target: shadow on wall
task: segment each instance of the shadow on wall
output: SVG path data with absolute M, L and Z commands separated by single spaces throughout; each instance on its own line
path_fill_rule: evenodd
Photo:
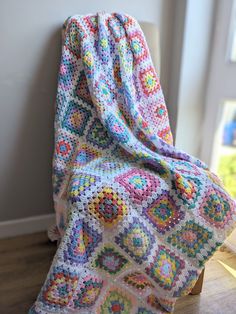
M 26 101 L 23 105 L 24 111 L 21 116 L 21 124 L 14 143 L 12 143 L 11 154 L 11 160 L 8 160 L 8 169 L 4 169 L 6 174 L 5 178 L 2 203 L 0 214 L 0 221 L 20 218 L 51 213 L 53 210 L 51 181 L 51 165 L 53 149 L 53 139 L 54 107 L 57 84 L 57 76 L 59 65 L 61 46 L 61 29 L 57 29 L 50 37 L 43 50 L 43 54 L 33 80 L 29 84 L 29 93 Z

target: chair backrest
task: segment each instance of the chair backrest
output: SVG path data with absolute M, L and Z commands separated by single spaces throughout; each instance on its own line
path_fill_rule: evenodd
M 143 31 L 149 48 L 154 66 L 156 70 L 159 77 L 160 77 L 161 67 L 160 45 L 160 40 L 159 31 L 156 25 L 152 23 L 148 22 L 144 22 L 140 21 L 139 23 Z M 63 27 L 62 34 L 62 41 L 64 38 L 64 29 Z
M 154 65 L 155 68 L 159 77 L 160 77 L 161 66 L 160 49 L 160 42 L 159 31 L 156 25 L 152 23 L 148 22 L 142 22 L 140 21 L 139 23 L 144 33 L 151 55 Z

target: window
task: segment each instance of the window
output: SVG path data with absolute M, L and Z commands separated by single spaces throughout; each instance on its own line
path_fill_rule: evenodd
M 236 100 L 234 101 L 225 101 L 221 109 L 221 118 L 219 124 L 218 130 L 216 132 L 213 150 L 212 159 L 212 167 L 215 172 L 219 175 L 223 182 L 226 188 L 233 198 L 236 199 Z

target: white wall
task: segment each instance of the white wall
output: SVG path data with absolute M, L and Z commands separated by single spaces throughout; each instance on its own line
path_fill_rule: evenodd
M 188 0 L 186 7 L 186 14 L 183 37 L 184 35 L 178 85 L 178 97 L 177 101 L 178 113 L 177 125 L 176 146 L 195 156 L 200 157 L 200 147 L 202 143 L 202 131 L 205 108 L 205 101 L 206 87 L 209 65 L 209 52 L 211 47 L 212 29 L 215 4 L 214 0 Z
M 162 47 L 162 77 L 164 92 L 167 93 L 168 87 L 168 71 L 171 42 L 172 20 L 168 18 L 172 13 L 172 0 L 114 0 L 92 1 L 72 0 L 68 1 L 58 0 L 20 0 L 2 0 L 0 8 L 1 55 L 0 62 L 0 176 L 0 221 L 8 220 L 37 215 L 47 214 L 53 211 L 51 183 L 51 161 L 53 142 L 53 106 L 55 97 L 57 76 L 60 54 L 60 29 L 63 22 L 68 16 L 75 14 L 84 14 L 104 10 L 109 12 L 116 11 L 126 12 L 140 20 L 156 23 L 160 27 Z

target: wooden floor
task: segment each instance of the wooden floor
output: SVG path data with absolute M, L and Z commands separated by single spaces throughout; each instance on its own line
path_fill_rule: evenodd
M 44 280 L 56 249 L 55 245 L 48 242 L 46 234 L 42 233 L 9 239 L 0 240 L 0 314 L 26 314 L 36 297 Z M 236 256 L 228 252 L 217 252 L 207 264 L 205 274 L 203 290 L 201 296 L 186 296 L 177 302 L 175 314 L 236 314 Z

